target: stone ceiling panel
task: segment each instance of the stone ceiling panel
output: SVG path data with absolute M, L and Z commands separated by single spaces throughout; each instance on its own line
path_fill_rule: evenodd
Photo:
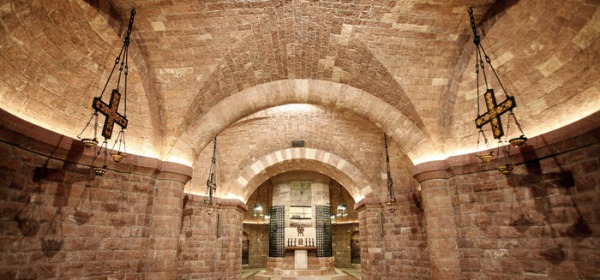
M 485 45 L 508 89 L 517 99 L 517 113 L 528 137 L 534 136 L 570 123 L 600 110 L 599 88 L 600 11 L 598 2 L 581 0 L 567 1 L 425 1 L 351 1 L 201 1 L 91 1 L 10 1 L 0 4 L 0 97 L 2 108 L 24 119 L 74 138 L 89 115 L 89 102 L 99 91 L 118 49 L 131 6 L 137 9 L 132 48 L 130 101 L 131 119 L 128 133 L 132 152 L 170 160 L 174 149 L 195 159 L 209 139 L 240 119 L 265 108 L 290 103 L 306 103 L 342 108 L 359 114 L 392 136 L 411 160 L 418 163 L 469 151 L 476 141 L 473 120 L 476 116 L 473 52 L 467 8 L 473 4 L 477 21 L 482 25 Z M 299 80 L 331 87 L 336 95 L 287 90 L 286 84 L 299 85 Z
M 527 137 L 533 137 L 569 124 L 600 110 L 600 81 L 596 78 L 600 73 L 600 27 L 591 27 L 600 25 L 600 7 L 596 4 L 581 1 L 525 1 L 506 10 L 506 15 L 498 19 L 493 28 L 487 31 L 482 41 L 490 58 L 509 94 L 516 97 L 517 107 L 514 111 L 520 121 Z M 471 56 L 465 71 L 462 75 L 451 125 L 453 131 L 448 137 L 447 153 L 452 154 L 464 153 L 464 143 L 476 143 L 477 131 L 473 123 L 477 115 L 477 93 L 474 69 L 474 56 Z M 498 84 L 491 84 L 497 93 L 498 103 L 505 98 Z M 514 122 L 510 137 L 518 137 Z M 481 114 L 485 111 L 485 106 L 482 102 Z M 483 86 L 480 91 L 486 91 Z
M 91 108 L 92 98 L 100 94 L 122 44 L 121 40 L 105 16 L 84 2 L 76 1 L 34 1 L 30 3 L 10 1 L 0 5 L 2 27 L 0 33 L 0 99 L 3 103 L 2 108 L 24 119 L 64 135 L 75 138 L 84 127 L 92 112 Z M 142 80 L 135 63 L 130 63 L 130 72 L 128 94 L 128 117 L 131 125 L 128 130 L 131 148 L 127 151 L 152 157 L 160 157 L 157 135 L 151 120 L 149 106 Z M 135 50 L 129 54 L 135 58 Z

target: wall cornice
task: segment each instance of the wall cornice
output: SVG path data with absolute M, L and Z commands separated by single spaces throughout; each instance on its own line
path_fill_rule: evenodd
M 524 147 L 518 148 L 510 147 L 510 157 L 514 165 L 519 165 L 564 153 L 594 144 L 600 143 L 600 112 L 597 112 L 576 122 L 544 134 L 529 139 Z M 445 160 L 426 162 L 413 167 L 413 176 L 417 181 L 421 183 L 428 180 L 437 179 L 448 179 L 457 175 L 481 172 L 496 169 L 498 165 L 497 160 L 486 163 L 481 162 L 475 155 L 475 153 L 468 154 L 451 157 Z M 496 149 L 493 154 L 497 154 Z

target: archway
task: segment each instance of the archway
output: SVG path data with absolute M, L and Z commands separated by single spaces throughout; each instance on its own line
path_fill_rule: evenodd
M 316 104 L 353 112 L 371 121 L 396 140 L 414 164 L 444 158 L 443 152 L 431 141 L 428 133 L 420 122 L 416 121 L 410 116 L 365 91 L 347 85 L 319 80 L 282 80 L 258 85 L 226 98 L 214 106 L 204 114 L 195 119 L 172 145 L 166 157 L 170 161 L 179 162 L 189 165 L 195 161 L 200 151 L 220 132 L 242 118 L 260 110 L 280 105 L 297 103 Z
M 243 232 L 242 237 L 242 266 L 248 266 L 249 262 L 249 257 L 250 240 L 247 233 L 245 232 Z
M 360 250 L 360 238 L 359 233 L 360 232 L 356 231 L 352 234 L 350 241 L 351 262 L 352 265 L 360 265 L 360 255 L 361 257 Z
M 268 154 L 258 159 L 252 164 L 239 172 L 233 181 L 226 183 L 224 187 L 224 193 L 239 194 L 241 199 L 245 202 L 258 186 L 270 178 L 279 174 L 295 170 L 299 170 L 312 171 L 326 175 L 339 182 L 347 189 L 355 201 L 359 201 L 365 197 L 373 195 L 373 188 L 376 184 L 369 182 L 359 169 L 355 165 L 336 155 L 325 151 L 308 148 L 289 148 Z

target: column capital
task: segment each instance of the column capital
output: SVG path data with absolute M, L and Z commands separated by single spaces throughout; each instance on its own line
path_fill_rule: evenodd
M 383 208 L 382 203 L 379 197 L 366 197 L 354 204 L 354 209 L 358 212 L 360 212 L 366 209 L 379 209 Z
M 179 182 L 185 185 L 192 177 L 193 171 L 192 167 L 177 163 L 165 161 L 161 161 L 158 167 L 159 173 L 157 176 L 157 180 L 170 180 Z
M 448 179 L 453 176 L 450 166 L 446 160 L 436 161 L 428 162 L 417 165 L 413 167 L 413 177 L 420 183 L 428 180 L 437 179 Z
M 241 201 L 237 199 L 236 199 L 215 198 L 218 205 L 217 208 L 220 209 L 234 209 L 240 213 L 244 213 L 248 211 L 248 206 L 244 203 Z

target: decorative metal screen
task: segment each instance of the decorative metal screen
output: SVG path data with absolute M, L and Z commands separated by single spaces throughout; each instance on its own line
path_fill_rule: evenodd
M 285 206 L 277 205 L 279 206 L 272 206 L 270 210 L 270 220 L 269 243 L 269 257 L 285 257 Z
M 316 235 L 317 257 L 332 257 L 332 239 L 331 216 L 331 211 L 330 206 L 322 205 L 316 205 Z

